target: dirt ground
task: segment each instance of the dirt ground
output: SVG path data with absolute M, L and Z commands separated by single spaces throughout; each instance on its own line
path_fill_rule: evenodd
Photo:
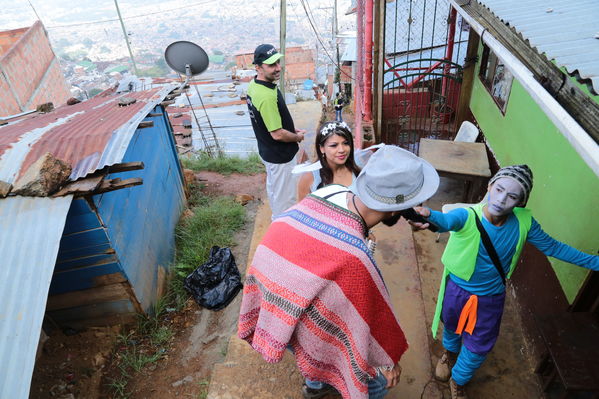
M 228 307 L 218 312 L 202 309 L 190 300 L 182 311 L 168 313 L 165 321 L 175 333 L 161 359 L 146 366 L 140 372 L 132 374 L 126 388 L 127 396 L 119 396 L 109 384 L 121 376 L 123 372 L 112 364 L 112 360 L 119 356 L 121 342 L 127 327 L 97 328 L 79 332 L 68 330 L 66 335 L 58 328 L 52 329 L 34 370 L 30 398 L 35 399 L 85 399 L 127 397 L 133 399 L 182 397 L 203 398 L 207 390 L 213 364 L 222 361 L 226 355 L 228 340 L 235 332 L 241 296 L 240 294 Z M 207 194 L 228 195 L 248 194 L 255 198 L 246 204 L 246 223 L 235 235 L 236 246 L 232 248 L 239 270 L 243 273 L 246 268 L 247 259 L 257 208 L 263 200 L 265 181 L 265 174 L 249 176 L 234 174 L 226 176 L 211 172 L 201 172 L 195 175 L 203 186 L 202 191 Z

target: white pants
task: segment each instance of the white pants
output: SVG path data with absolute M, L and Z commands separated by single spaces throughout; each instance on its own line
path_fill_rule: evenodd
M 291 173 L 293 168 L 297 163 L 295 156 L 290 162 L 282 164 L 269 163 L 263 160 L 262 161 L 266 169 L 266 189 L 272 213 L 272 219 L 282 213 L 297 202 L 297 175 Z

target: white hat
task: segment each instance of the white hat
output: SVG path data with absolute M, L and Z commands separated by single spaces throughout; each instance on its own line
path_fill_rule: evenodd
M 431 164 L 408 151 L 392 145 L 385 145 L 373 154 L 366 165 L 350 188 L 368 208 L 382 212 L 404 210 L 420 204 L 432 196 L 437 190 L 439 183 L 439 176 Z

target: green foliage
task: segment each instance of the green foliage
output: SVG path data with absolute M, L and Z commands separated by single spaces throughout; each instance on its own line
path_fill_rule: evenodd
M 225 175 L 229 175 L 232 173 L 238 173 L 247 175 L 251 175 L 263 172 L 265 170 L 258 154 L 253 153 L 246 159 L 242 159 L 238 157 L 234 157 L 218 156 L 213 158 L 202 152 L 197 158 L 183 158 L 182 162 L 185 168 L 191 169 L 195 171 L 200 171 L 205 170 L 217 172 Z
M 164 71 L 160 67 L 154 66 L 149 68 L 143 69 L 139 69 L 139 75 L 142 77 L 161 77 L 165 75 Z
M 212 246 L 229 247 L 234 246 L 233 234 L 245 223 L 245 208 L 229 197 L 209 197 L 205 196 L 198 199 L 196 206 L 192 209 L 193 215 L 181 220 L 176 230 L 177 252 L 176 262 L 173 268 L 173 275 L 171 279 L 171 288 L 175 306 L 181 307 L 189 296 L 183 287 L 183 279 L 207 260 Z
M 206 399 L 208 395 L 209 383 L 210 382 L 206 380 L 202 380 L 198 382 L 198 384 L 201 390 L 198 396 L 198 399 Z
M 108 386 L 112 392 L 114 399 L 128 399 L 130 395 L 126 392 L 126 388 L 129 381 L 125 378 L 121 378 L 119 379 L 112 379 Z
M 134 345 L 126 351 L 121 354 L 121 362 L 119 366 L 124 376 L 128 376 L 128 369 L 131 369 L 137 372 L 141 371 L 145 366 L 149 364 L 154 363 L 162 357 L 164 353 L 161 349 L 153 353 L 147 353 L 142 350 L 140 350 Z
M 88 93 L 89 98 L 91 98 L 102 92 L 104 90 L 97 88 L 92 88 Z

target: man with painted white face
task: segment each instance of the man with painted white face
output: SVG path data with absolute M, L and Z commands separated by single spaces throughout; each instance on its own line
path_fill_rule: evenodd
M 449 381 L 452 399 L 463 399 L 467 397 L 463 386 L 472 378 L 475 371 L 480 367 L 497 340 L 505 301 L 505 279 L 510 277 L 516 266 L 525 242 L 530 242 L 546 255 L 593 270 L 599 270 L 599 256 L 588 255 L 554 239 L 542 230 L 529 209 L 525 208 L 533 183 L 533 174 L 527 165 L 516 165 L 501 168 L 490 181 L 486 201 L 468 208 L 458 208 L 446 214 L 418 206 L 414 209 L 442 231 L 452 231 L 442 258 L 444 272 L 432 328 L 435 337 L 439 321 L 443 320 L 443 344 L 445 351 L 436 367 L 435 376 L 438 380 Z M 424 228 L 429 224 L 412 223 L 415 227 Z

